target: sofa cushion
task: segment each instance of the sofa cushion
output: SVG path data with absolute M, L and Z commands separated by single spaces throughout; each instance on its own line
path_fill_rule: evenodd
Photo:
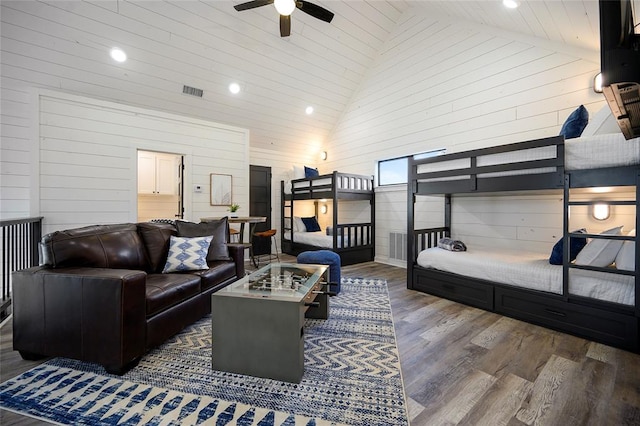
M 190 298 L 199 294 L 201 290 L 200 283 L 200 277 L 189 273 L 174 273 L 172 274 L 148 274 L 146 284 L 146 316 L 150 317 Z
M 177 235 L 183 237 L 194 237 L 213 236 L 207 257 L 207 261 L 224 260 L 230 259 L 226 244 L 228 243 L 228 218 L 226 217 L 221 219 L 212 221 L 197 223 L 182 221 L 176 221 Z
M 236 275 L 235 263 L 224 261 L 214 261 L 209 263 L 209 269 L 200 271 L 193 271 L 189 273 L 201 277 L 201 290 L 204 291 L 217 286 L 229 279 L 234 278 Z
M 207 260 L 207 255 L 212 238 L 212 236 L 200 237 L 186 237 L 172 236 L 170 240 L 170 246 L 166 262 L 164 267 L 162 273 L 182 272 L 208 269 Z
M 149 261 L 149 267 L 147 272 L 154 273 L 161 273 L 165 264 L 168 255 L 169 247 L 170 237 L 178 234 L 174 225 L 166 223 L 156 223 L 144 222 L 137 225 L 139 233 L 143 240 Z
M 69 230 L 57 231 L 46 235 L 41 239 L 42 257 L 42 263 L 53 268 L 69 267 L 73 266 L 141 270 L 147 270 L 149 264 L 143 242 L 138 234 L 136 224 L 129 224 L 101 225 L 95 225 Z

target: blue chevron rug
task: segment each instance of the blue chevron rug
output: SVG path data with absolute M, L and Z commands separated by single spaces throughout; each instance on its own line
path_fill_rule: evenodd
M 305 324 L 305 371 L 301 383 L 295 384 L 217 371 L 211 368 L 211 334 L 210 317 L 204 318 L 144 357 L 138 366 L 122 376 L 107 375 L 100 366 L 62 358 L 53 359 L 0 385 L 0 407 L 26 415 L 61 424 L 86 425 L 224 425 L 259 426 L 383 425 L 396 426 L 408 425 L 404 392 L 386 282 L 382 280 L 342 278 L 342 292 L 330 300 L 330 318 L 326 320 L 307 320 Z

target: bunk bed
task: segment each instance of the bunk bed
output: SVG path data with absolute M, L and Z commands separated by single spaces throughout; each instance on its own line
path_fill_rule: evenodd
M 372 176 L 365 176 L 334 171 L 330 174 L 327 174 L 281 182 L 281 246 L 284 253 L 297 255 L 304 251 L 328 249 L 340 255 L 342 266 L 374 260 L 375 222 L 375 200 Z M 332 205 L 331 226 L 327 229 L 308 232 L 300 226 L 296 226 L 302 218 L 296 212 L 296 202 L 314 200 L 314 218 L 318 217 L 318 205 L 321 200 L 327 200 Z M 344 204 L 349 202 L 368 203 L 369 218 L 364 222 L 354 223 L 341 220 L 339 214 Z
M 635 194 L 634 199 L 615 199 L 608 204 L 630 206 L 635 209 L 635 228 L 640 227 L 637 213 L 640 197 L 640 138 L 625 141 L 621 134 L 596 136 L 566 140 L 559 136 L 451 154 L 430 158 L 409 160 L 407 274 L 407 288 L 431 294 L 631 351 L 639 352 L 640 290 L 639 270 L 640 264 L 639 236 L 630 233 L 592 234 L 579 232 L 569 227 L 569 210 L 571 206 L 592 206 L 596 200 L 577 200 L 572 196 L 580 188 L 623 187 L 628 190 L 623 194 Z M 484 249 L 454 253 L 438 248 L 438 240 L 452 235 L 451 210 L 453 197 L 463 194 L 549 190 L 563 195 L 562 265 L 549 265 L 548 258 L 515 255 L 511 253 L 488 252 Z M 585 237 L 592 241 L 612 241 L 635 248 L 635 266 L 620 268 L 612 266 L 595 266 L 569 261 L 572 242 Z M 442 196 L 444 201 L 444 224 L 437 228 L 416 229 L 416 201 L 419 196 Z

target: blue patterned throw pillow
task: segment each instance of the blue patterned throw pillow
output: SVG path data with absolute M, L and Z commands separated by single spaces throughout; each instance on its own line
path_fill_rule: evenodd
M 199 270 L 203 270 L 208 269 L 207 260 L 207 255 L 213 236 L 197 237 L 181 237 L 171 236 L 170 241 L 170 246 L 166 262 L 162 273 Z

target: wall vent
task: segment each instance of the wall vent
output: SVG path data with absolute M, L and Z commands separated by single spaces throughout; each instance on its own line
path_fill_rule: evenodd
M 183 93 L 189 95 L 198 97 L 202 97 L 203 95 L 203 90 L 185 85 L 183 85 Z
M 389 258 L 399 260 L 406 261 L 407 259 L 406 250 L 407 252 L 407 234 L 403 233 L 389 232 Z

